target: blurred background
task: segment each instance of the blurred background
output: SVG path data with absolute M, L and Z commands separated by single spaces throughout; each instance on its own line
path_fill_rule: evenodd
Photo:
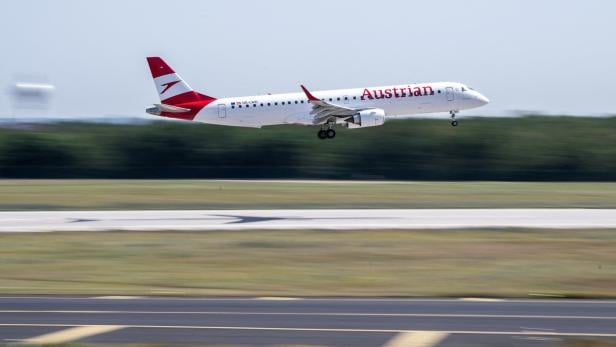
M 474 0 L 459 2 L 386 1 L 382 6 L 353 1 L 313 1 L 309 7 L 283 1 L 229 1 L 206 4 L 200 1 L 112 1 L 100 2 L 27 0 L 11 2 L 0 25 L 0 37 L 6 46 L 0 68 L 0 84 L 7 86 L 0 99 L 0 178 L 309 178 L 457 180 L 614 180 L 614 128 L 613 124 L 616 69 L 614 45 L 609 44 L 616 33 L 610 19 L 616 5 L 603 1 L 500 1 Z M 252 130 L 173 122 L 146 115 L 143 110 L 158 100 L 145 60 L 146 55 L 163 55 L 195 89 L 218 97 L 296 91 L 301 82 L 316 90 L 399 83 L 452 80 L 467 83 L 491 98 L 490 106 L 460 115 L 468 118 L 460 129 L 451 129 L 446 121 L 420 119 L 388 122 L 384 127 L 345 132 L 334 142 L 315 142 L 314 128 L 286 127 Z M 428 117 L 442 119 L 447 114 Z
M 383 127 L 355 130 L 341 130 L 335 141 L 318 141 L 311 127 L 280 126 L 258 130 L 173 122 L 159 122 L 144 124 L 104 124 L 80 123 L 29 124 L 0 129 L 0 176 L 7 178 L 296 178 L 406 180 L 502 180 L 525 181 L 611 181 L 616 179 L 616 124 L 613 118 L 550 117 L 496 118 L 465 119 L 460 128 L 453 129 L 446 120 L 423 120 L 389 121 Z

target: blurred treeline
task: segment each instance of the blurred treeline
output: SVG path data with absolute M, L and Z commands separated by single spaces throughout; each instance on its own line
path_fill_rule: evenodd
M 17 129 L 0 128 L 0 177 L 9 178 L 304 178 L 355 179 L 435 180 L 616 181 L 616 118 L 529 117 L 519 118 L 490 118 L 462 119 L 458 128 L 452 128 L 446 120 L 420 120 L 388 121 L 385 126 L 367 129 L 349 130 L 338 127 L 338 137 L 334 140 L 320 140 L 316 138 L 317 127 L 286 126 L 252 129 L 233 128 L 191 123 L 161 122 L 142 125 L 75 124 L 34 125 Z

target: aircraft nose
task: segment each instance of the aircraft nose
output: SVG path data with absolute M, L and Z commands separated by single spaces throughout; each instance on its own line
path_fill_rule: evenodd
M 481 93 L 477 93 L 477 99 L 481 104 L 482 106 L 485 105 L 489 104 L 490 100 L 482 94 Z

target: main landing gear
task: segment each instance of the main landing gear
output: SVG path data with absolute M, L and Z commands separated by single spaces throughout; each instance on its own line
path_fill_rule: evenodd
M 451 124 L 453 127 L 457 127 L 458 126 L 458 122 L 455 118 L 458 111 L 452 110 L 450 111 L 451 119 Z
M 336 134 L 336 132 L 333 128 L 333 125 L 329 123 L 327 128 L 323 127 L 319 130 L 318 134 L 318 138 L 322 140 L 335 138 Z

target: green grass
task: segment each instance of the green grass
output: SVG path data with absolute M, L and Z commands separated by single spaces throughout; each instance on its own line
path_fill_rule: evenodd
M 304 231 L 144 232 L 21 234 L 0 234 L 0 294 L 172 295 L 287 296 L 413 296 L 582 297 L 616 297 L 616 230 L 476 230 L 454 231 L 402 231 L 381 230 L 342 232 Z
M 42 210 L 131 209 L 264 209 L 287 208 L 499 208 L 507 207 L 516 208 L 565 208 L 616 208 L 616 183 L 521 183 L 499 182 L 402 182 L 380 183 L 351 182 L 241 182 L 195 180 L 0 180 L 0 210 Z

